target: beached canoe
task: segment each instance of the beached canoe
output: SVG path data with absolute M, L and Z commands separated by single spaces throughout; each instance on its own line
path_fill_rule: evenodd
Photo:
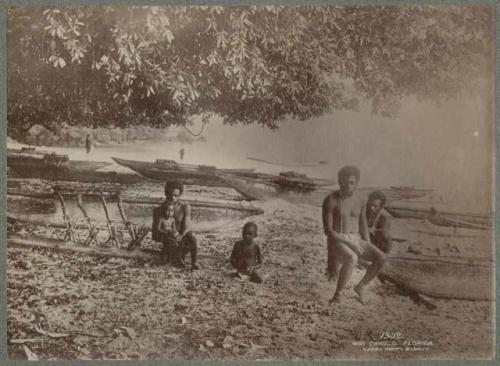
M 254 173 L 252 169 L 218 169 L 212 166 L 181 164 L 174 161 L 158 159 L 154 162 L 148 162 L 129 160 L 111 157 L 117 164 L 127 167 L 147 178 L 164 181 L 173 179 L 182 181 L 186 184 L 210 186 L 225 186 L 224 182 L 222 182 L 216 174 L 217 171 L 229 174 L 235 174 L 242 175 Z
M 31 148 L 25 149 L 8 149 L 7 156 L 7 166 L 19 175 L 27 177 L 33 177 L 33 175 L 50 174 L 57 172 L 68 173 L 68 174 L 77 172 L 84 173 L 94 171 L 111 164 L 106 162 L 87 161 L 77 160 L 70 160 L 68 156 L 64 155 L 35 150 Z
M 417 188 L 410 186 L 391 186 L 390 188 L 393 192 L 397 192 L 398 196 L 399 194 L 400 199 L 411 199 L 423 197 L 430 194 L 435 190 L 431 189 L 427 189 Z
M 495 293 L 493 284 L 494 276 L 494 270 L 493 261 L 489 259 L 472 259 L 458 258 L 454 259 L 437 257 L 433 258 L 414 256 L 394 256 L 388 258 L 381 274 L 398 285 L 410 291 L 420 293 L 431 297 L 452 299 L 475 300 L 494 300 Z
M 247 178 L 280 185 L 285 189 L 297 189 L 301 190 L 314 189 L 317 187 L 333 185 L 333 180 L 317 178 L 311 178 L 295 172 L 283 172 L 278 175 L 256 172 L 252 169 L 219 169 L 214 166 L 184 164 L 169 160 L 158 159 L 154 162 L 145 162 L 122 159 L 113 157 L 112 159 L 118 164 L 129 168 L 146 177 L 157 180 L 165 180 L 172 179 L 181 180 L 187 184 L 193 184 L 211 186 L 228 186 L 217 174 L 218 173 Z
M 31 178 L 43 179 L 51 181 L 86 182 L 84 183 L 109 183 L 132 184 L 138 183 L 146 181 L 146 178 L 140 175 L 133 173 L 120 173 L 113 171 L 80 170 L 60 168 L 52 168 L 27 170 L 22 168 L 10 168 L 9 166 L 8 177 L 10 178 L 33 179 Z
M 386 210 L 393 216 L 397 218 L 410 218 L 427 220 L 436 225 L 462 228 L 486 230 L 491 229 L 493 223 L 492 216 L 485 214 L 454 212 L 446 210 L 436 210 L 431 204 L 421 205 L 417 208 L 414 204 L 402 202 L 391 202 L 386 206 Z
M 45 226 L 65 227 L 61 205 L 52 192 L 33 192 L 28 194 L 9 188 L 7 196 L 8 211 L 7 215 L 10 219 L 26 223 Z M 183 200 L 184 203 L 189 203 L 192 208 L 192 220 L 193 228 L 197 231 L 207 230 L 222 226 L 236 220 L 251 216 L 263 214 L 263 210 L 257 207 L 229 202 L 192 200 Z M 139 226 L 151 227 L 154 208 L 159 206 L 165 199 L 159 197 L 144 197 L 130 196 L 123 194 L 121 202 L 123 211 L 126 215 L 128 221 Z M 104 225 L 106 221 L 106 215 L 103 209 L 103 205 L 98 196 L 90 191 L 82 194 L 82 200 L 86 213 L 91 219 Z M 74 224 L 85 225 L 85 217 L 78 204 L 76 194 L 69 190 L 63 189 L 59 191 L 64 197 L 65 211 Z M 107 211 L 112 222 L 123 223 L 117 196 L 106 195 Z
M 229 186 L 250 200 L 259 200 L 264 201 L 276 198 L 280 198 L 293 203 L 309 203 L 315 205 L 321 204 L 328 193 L 327 191 L 309 190 L 292 190 L 283 188 L 282 186 L 271 181 L 251 178 L 233 176 L 233 175 L 218 173 L 219 178 Z
M 325 198 L 335 190 L 333 186 L 328 187 L 315 184 L 289 184 L 294 178 L 288 178 L 288 183 L 283 183 L 276 179 L 269 180 L 257 179 L 242 177 L 218 173 L 219 177 L 226 182 L 226 184 L 251 200 L 266 200 L 278 198 L 293 203 L 303 203 L 310 204 L 314 206 L 321 206 Z M 372 192 L 376 190 L 382 191 L 385 195 L 388 202 L 401 199 L 399 192 L 391 189 L 376 187 L 361 187 L 356 190 L 366 198 Z M 316 178 L 310 178 L 314 182 Z M 302 181 L 303 177 L 298 180 Z

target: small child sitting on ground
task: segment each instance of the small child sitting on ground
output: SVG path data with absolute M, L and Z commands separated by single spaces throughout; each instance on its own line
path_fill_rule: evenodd
M 254 241 L 257 236 L 257 225 L 252 222 L 248 222 L 243 226 L 242 233 L 242 240 L 235 243 L 230 259 L 230 261 L 233 267 L 238 270 L 238 274 L 243 274 L 249 276 L 251 281 L 258 283 L 264 282 L 261 276 L 257 271 L 257 267 L 258 269 L 262 263 L 260 248 Z

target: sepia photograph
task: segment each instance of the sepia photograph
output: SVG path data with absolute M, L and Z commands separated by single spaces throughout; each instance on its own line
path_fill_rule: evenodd
M 73 6 L 6 6 L 6 105 L 6 276 L 6 348 L 9 360 L 149 360 L 176 361 L 495 360 L 495 53 L 495 7 L 494 3 L 388 5 L 256 5 L 192 6 L 86 5 L 75 2 Z

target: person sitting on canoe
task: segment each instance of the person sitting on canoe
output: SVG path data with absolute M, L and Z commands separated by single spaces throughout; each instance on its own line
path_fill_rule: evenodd
M 187 253 L 191 253 L 191 269 L 194 270 L 200 269 L 197 263 L 197 240 L 194 234 L 191 230 L 191 206 L 187 203 L 180 202 L 180 198 L 183 192 L 183 183 L 175 181 L 170 181 L 165 184 L 165 193 L 166 201 L 154 210 L 153 215 L 153 231 L 152 235 L 153 240 L 164 243 L 164 250 L 173 251 L 168 253 L 167 257 L 174 258 L 174 264 L 181 267 L 185 267 L 184 259 Z M 172 248 L 169 237 L 161 234 L 157 229 L 159 224 L 158 223 L 164 211 L 163 205 L 173 202 L 175 224 L 178 234 L 175 239 L 178 246 Z
M 358 168 L 353 166 L 345 166 L 338 173 L 338 181 L 340 189 L 327 196 L 324 201 L 322 214 L 324 230 L 327 237 L 328 255 L 328 270 L 332 276 L 336 277 L 336 271 L 340 266 L 340 271 L 336 289 L 330 303 L 341 301 L 341 294 L 350 279 L 354 267 L 358 261 L 358 257 L 371 263 L 361 281 L 354 287 L 354 291 L 358 294 L 360 303 L 366 304 L 365 287 L 375 278 L 382 268 L 385 262 L 385 254 L 370 242 L 366 214 L 365 203 L 356 190 L 357 185 L 360 178 L 360 172 Z
M 386 254 L 390 252 L 392 245 L 392 239 L 390 231 L 392 216 L 385 209 L 386 198 L 383 192 L 379 191 L 369 193 L 366 213 L 371 242 Z

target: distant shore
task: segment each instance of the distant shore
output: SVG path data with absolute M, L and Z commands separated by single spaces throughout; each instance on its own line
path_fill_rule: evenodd
M 15 140 L 10 137 L 7 138 L 7 143 L 16 144 L 25 144 L 35 146 L 60 147 L 84 147 L 87 134 L 89 135 L 93 146 L 112 146 L 129 143 L 145 141 L 159 141 L 180 142 L 190 144 L 197 141 L 201 142 L 205 142 L 206 138 L 202 136 L 197 138 L 193 137 L 185 130 L 178 128 L 171 129 L 167 128 L 156 128 L 144 126 L 136 126 L 124 128 L 98 128 L 92 129 L 81 127 L 63 127 L 55 132 L 39 125 L 34 125 L 23 137 Z

